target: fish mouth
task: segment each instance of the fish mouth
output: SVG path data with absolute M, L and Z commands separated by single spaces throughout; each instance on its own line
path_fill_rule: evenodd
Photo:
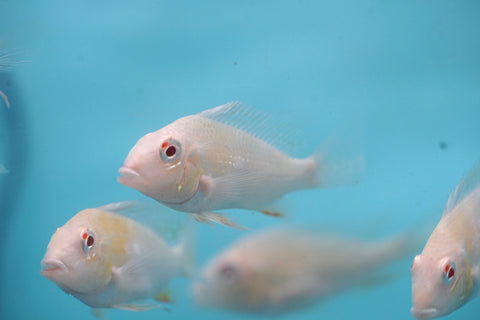
M 118 182 L 124 185 L 125 185 L 130 181 L 133 179 L 137 179 L 140 178 L 140 174 L 136 171 L 130 168 L 123 166 L 117 171 L 119 172 L 119 176 L 117 179 Z
M 439 312 L 437 308 L 433 308 L 417 309 L 413 307 L 412 307 L 410 311 L 412 316 L 417 319 L 430 319 L 435 317 L 438 316 L 438 312 Z
M 53 258 L 46 258 L 48 259 L 43 259 L 41 262 L 42 269 L 40 272 L 42 275 L 48 278 L 55 272 L 67 270 L 66 266 L 61 260 Z

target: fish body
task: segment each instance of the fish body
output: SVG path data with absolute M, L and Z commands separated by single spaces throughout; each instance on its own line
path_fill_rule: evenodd
M 58 285 L 62 289 L 92 308 L 114 308 L 138 311 L 160 306 L 154 299 L 165 290 L 170 279 L 185 274 L 188 267 L 186 244 L 181 242 L 175 247 L 171 247 L 157 234 L 149 228 L 121 214 L 110 205 L 81 211 L 72 218 L 52 235 L 42 262 L 41 274 Z
M 261 314 L 275 314 L 287 312 L 306 306 L 333 294 L 351 287 L 378 282 L 378 270 L 389 263 L 404 256 L 409 250 L 410 241 L 404 237 L 396 238 L 382 242 L 366 242 L 334 236 L 319 235 L 311 230 L 295 229 L 273 229 L 243 238 L 212 259 L 203 270 L 201 278 L 192 287 L 195 302 L 199 305 L 205 307 L 225 309 L 233 311 Z
M 130 151 L 121 168 L 119 182 L 140 192 L 175 210 L 194 214 L 207 220 L 215 220 L 216 215 L 212 211 L 231 208 L 237 208 L 264 211 L 276 200 L 293 191 L 310 188 L 354 183 L 363 167 L 362 159 L 357 158 L 343 164 L 352 175 L 345 179 L 347 174 L 338 174 L 338 179 L 332 178 L 327 168 L 329 163 L 326 154 L 319 151 L 304 159 L 290 157 L 274 145 L 282 144 L 282 137 L 268 137 L 274 130 L 265 125 L 266 121 L 264 116 L 234 102 L 178 119 L 165 127 L 142 137 Z
M 480 285 L 479 279 L 480 273 L 480 161 L 460 182 L 451 194 L 441 219 L 430 236 L 421 253 L 414 258 L 411 268 L 412 294 L 412 305 L 411 312 L 414 317 L 420 319 L 427 319 L 439 317 L 451 313 L 478 296 Z

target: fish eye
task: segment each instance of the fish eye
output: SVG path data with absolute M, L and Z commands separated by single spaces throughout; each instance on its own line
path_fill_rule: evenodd
M 219 272 L 223 279 L 224 279 L 230 282 L 233 281 L 234 277 L 236 276 L 237 272 L 233 266 L 229 264 L 224 264 L 219 268 Z
M 83 249 L 85 253 L 87 253 L 94 247 L 95 243 L 95 237 L 92 231 L 88 230 L 84 231 L 83 231 L 81 235 L 83 245 Z
M 443 269 L 443 271 L 444 283 L 447 284 L 449 283 L 454 279 L 456 271 L 456 266 L 454 262 L 452 261 L 447 261 L 444 266 Z
M 180 143 L 176 140 L 170 138 L 162 143 L 160 151 L 160 156 L 163 161 L 167 162 L 171 162 L 175 160 L 180 156 L 181 152 L 181 147 Z

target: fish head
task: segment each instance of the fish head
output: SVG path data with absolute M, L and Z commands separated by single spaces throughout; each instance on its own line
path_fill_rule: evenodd
M 181 134 L 168 126 L 155 132 L 150 133 L 140 138 L 128 154 L 122 166 L 119 170 L 120 175 L 117 180 L 121 184 L 134 189 L 160 202 L 167 204 L 181 204 L 189 200 L 197 192 L 202 171 L 198 169 L 198 153 Z
M 196 282 L 192 287 L 194 300 L 197 305 L 210 308 L 217 308 L 235 310 L 243 309 L 247 304 L 246 299 L 248 299 L 248 291 L 245 285 L 249 278 L 248 270 L 244 269 L 244 264 L 237 260 L 226 257 L 220 257 L 205 268 L 201 275 L 201 279 Z
M 68 223 L 57 229 L 51 238 L 44 256 L 41 262 L 42 269 L 40 273 L 68 293 L 73 294 L 91 294 L 100 291 L 110 282 L 112 265 L 110 256 L 105 249 L 105 241 L 102 239 L 100 231 L 90 226 Z
M 424 252 L 416 256 L 413 261 L 411 268 L 412 294 L 412 305 L 411 312 L 412 316 L 418 319 L 430 319 L 449 314 L 463 305 L 469 298 L 473 288 L 472 269 L 465 254 L 462 250 L 446 252 L 439 255 L 428 254 Z

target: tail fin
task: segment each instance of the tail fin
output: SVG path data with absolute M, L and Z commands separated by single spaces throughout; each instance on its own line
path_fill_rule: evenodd
M 412 255 L 412 257 L 416 254 L 421 251 L 425 243 L 429 236 L 429 234 L 426 229 L 417 229 L 415 230 L 410 230 L 401 234 L 397 235 L 386 241 L 381 244 L 385 247 L 383 258 L 387 261 L 392 261 L 402 259 Z
M 365 175 L 365 169 L 363 143 L 363 136 L 361 128 L 357 125 L 353 125 L 349 122 L 339 128 L 328 137 L 318 148 L 312 156 L 316 164 L 316 170 L 317 186 L 321 188 L 329 188 L 357 184 L 363 180 Z

